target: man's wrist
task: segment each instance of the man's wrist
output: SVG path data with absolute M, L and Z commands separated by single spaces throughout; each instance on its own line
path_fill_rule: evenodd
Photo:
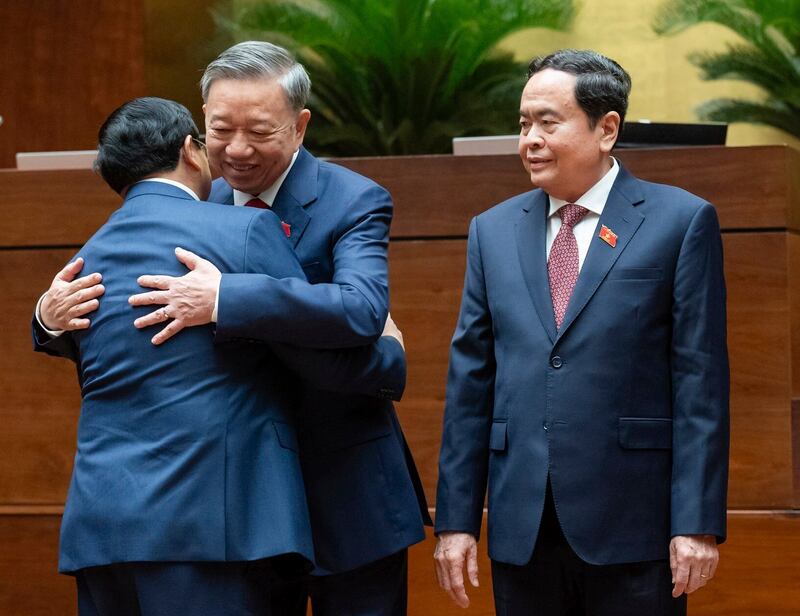
M 219 295 L 222 278 L 221 275 L 217 283 L 214 306 L 210 319 L 213 324 L 217 322 L 219 302 Z
M 48 334 L 51 338 L 55 338 L 61 336 L 64 332 L 64 330 L 52 330 L 47 327 L 44 323 L 41 312 L 41 306 L 44 299 L 47 294 L 46 291 L 39 299 L 36 305 L 35 312 L 35 317 L 38 323 L 42 330 Z

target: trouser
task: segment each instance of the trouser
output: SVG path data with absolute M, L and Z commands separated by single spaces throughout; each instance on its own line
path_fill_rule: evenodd
M 581 560 L 568 544 L 557 518 L 551 490 L 548 482 L 544 512 L 536 544 L 530 562 L 521 566 L 492 561 L 493 589 L 497 616 L 686 616 L 686 594 L 674 600 L 671 595 L 672 586 L 669 562 L 665 560 L 609 565 L 592 565 Z
M 309 575 L 278 580 L 274 588 L 272 612 L 276 616 L 305 616 L 308 601 L 310 597 L 313 616 L 405 616 L 407 612 L 407 549 L 403 550 L 392 555 L 350 571 L 322 576 Z
M 79 616 L 177 616 L 187 614 L 210 616 L 271 616 L 270 605 L 272 578 L 272 566 L 268 560 L 252 562 L 190 562 L 159 562 L 121 563 L 83 569 L 76 573 Z

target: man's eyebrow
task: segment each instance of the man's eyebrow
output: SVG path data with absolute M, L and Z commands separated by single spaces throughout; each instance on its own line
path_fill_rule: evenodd
M 537 109 L 532 111 L 530 110 L 520 109 L 519 114 L 521 116 L 527 118 L 534 116 L 538 118 L 548 115 L 556 117 L 561 119 L 562 116 L 558 111 L 553 108 L 545 108 Z

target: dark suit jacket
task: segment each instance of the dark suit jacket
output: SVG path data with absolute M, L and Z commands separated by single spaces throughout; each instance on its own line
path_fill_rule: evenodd
M 545 249 L 548 197 L 541 189 L 519 195 L 474 218 L 469 231 L 467 274 L 458 324 L 452 341 L 437 502 L 436 529 L 479 533 L 488 482 L 490 558 L 514 564 L 528 563 L 535 543 L 549 474 L 560 524 L 571 546 L 582 559 L 593 564 L 622 563 L 666 558 L 670 536 L 692 534 L 725 536 L 728 445 L 728 374 L 724 286 L 720 235 L 715 209 L 703 200 L 677 188 L 640 181 L 621 169 L 599 221 L 618 235 L 615 247 L 594 236 L 560 330 L 556 330 L 548 284 Z
M 300 345 L 342 347 L 372 341 L 381 333 L 388 310 L 387 244 L 393 203 L 387 192 L 369 179 L 333 164 L 318 160 L 303 148 L 277 195 L 272 210 L 291 227 L 291 241 L 311 285 L 259 276 L 237 275 L 223 276 L 220 292 L 217 341 L 241 337 L 285 341 Z M 425 538 L 423 524 L 430 521 L 419 478 L 390 399 L 399 397 L 390 389 L 383 386 L 382 399 L 306 390 L 299 417 L 301 452 L 319 573 L 346 571 L 391 554 Z M 210 200 L 233 204 L 233 190 L 221 179 L 214 183 Z
M 190 328 L 159 348 L 149 342 L 152 332 L 135 330 L 132 319 L 150 310 L 130 308 L 126 298 L 139 291 L 137 276 L 148 271 L 179 275 L 186 271 L 174 258 L 173 249 L 177 244 L 210 259 L 224 272 L 257 272 L 281 278 L 304 275 L 274 213 L 245 207 L 234 209 L 194 201 L 182 189 L 161 183 L 145 182 L 131 188 L 123 205 L 79 252 L 90 270 L 102 272 L 106 291 L 89 329 L 38 347 L 45 352 L 66 348 L 77 362 L 83 397 L 74 469 L 61 529 L 60 569 L 68 573 L 85 567 L 132 561 L 244 561 L 291 553 L 311 562 L 313 550 L 292 409 L 304 386 L 283 364 L 303 373 L 309 381 L 347 391 L 370 392 L 382 378 L 389 388 L 403 387 L 404 366 L 395 353 L 320 351 L 241 343 L 215 344 L 212 326 Z

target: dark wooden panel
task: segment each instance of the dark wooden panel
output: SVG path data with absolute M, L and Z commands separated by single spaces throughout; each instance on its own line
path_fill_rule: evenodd
M 3 60 L 0 82 L 0 113 L 5 121 L 0 130 L 0 167 L 14 167 L 14 152 L 25 151 L 91 149 L 95 147 L 98 128 L 109 113 L 124 101 L 144 93 L 143 13 L 142 0 L 119 0 L 115 2 L 98 2 L 91 0 L 32 0 L 25 2 L 0 2 L 0 56 Z
M 464 277 L 466 241 L 461 240 L 430 242 L 393 242 L 390 247 L 391 313 L 404 334 L 408 362 L 408 379 L 403 401 L 397 406 L 403 428 L 420 471 L 429 504 L 434 504 L 449 346 L 456 323 Z
M 799 166 L 797 153 L 783 146 L 762 146 L 735 148 L 714 147 L 619 151 L 615 153 L 633 173 L 644 179 L 677 185 L 706 198 L 717 206 L 723 228 L 787 227 L 787 204 L 791 202 L 800 210 L 799 193 L 795 186 Z M 471 217 L 509 197 L 532 189 L 518 156 L 427 156 L 396 158 L 341 159 L 336 161 L 374 179 L 389 189 L 395 199 L 396 211 L 392 230 L 393 236 L 442 236 L 465 235 Z
M 729 488 L 729 506 L 747 508 L 790 508 L 793 504 L 790 400 L 791 396 L 790 315 L 787 291 L 787 235 L 783 233 L 724 234 L 725 265 L 728 294 L 728 338 L 731 369 L 731 464 Z
M 4 219 L 14 223 L 0 225 L 0 246 L 82 245 L 121 203 L 121 198 L 109 188 L 100 178 L 90 171 L 30 171 L 0 170 L 0 210 Z
M 729 514 L 729 538 L 727 543 L 721 546 L 721 559 L 716 578 L 706 587 L 689 596 L 689 613 L 693 616 L 795 616 L 800 608 L 800 587 L 797 583 L 797 563 L 800 556 L 800 516 L 776 514 L 749 514 L 733 512 Z M 409 615 L 414 616 L 443 616 L 463 613 L 438 586 L 434 576 L 432 555 L 436 540 L 429 534 L 426 541 L 413 547 L 410 552 L 409 581 Z M 494 615 L 491 591 L 490 569 L 485 540 L 479 543 L 479 577 L 481 586 L 477 589 L 469 587 L 467 591 L 472 603 L 468 613 L 478 616 Z
M 729 541 L 721 547 L 721 563 L 716 577 L 707 587 L 690 596 L 690 608 L 693 616 L 794 616 L 800 604 L 800 587 L 796 583 L 796 563 L 800 561 L 800 519 L 797 515 L 767 514 L 752 514 L 732 512 L 729 516 Z M 0 615 L 61 616 L 75 613 L 72 578 L 56 574 L 58 516 L 0 515 L 0 572 Z M 430 533 L 426 541 L 411 548 L 409 566 L 409 616 L 444 616 L 464 613 L 439 589 L 434 576 L 432 557 L 435 541 Z M 483 540 L 479 545 L 480 588 L 468 590 L 472 603 L 469 613 L 478 616 L 493 615 L 489 561 L 486 555 L 486 544 Z
M 450 156 L 419 156 L 358 159 L 340 159 L 335 161 L 375 179 L 391 191 L 396 204 L 392 233 L 393 238 L 440 237 L 465 237 L 471 217 L 507 198 L 532 188 L 517 156 L 458 157 Z M 622 152 L 621 157 L 632 170 L 645 178 L 680 185 L 707 198 L 717 206 L 723 227 L 732 229 L 783 228 L 788 225 L 787 208 L 792 203 L 792 212 L 800 212 L 800 189 L 795 188 L 797 172 L 789 173 L 798 164 L 798 153 L 781 146 L 739 148 L 709 148 Z M 19 226 L 0 229 L 0 245 L 81 244 L 120 201 L 98 178 L 86 171 L 25 173 L 6 170 L 0 173 L 0 203 L 6 217 L 23 221 Z
M 789 362 L 789 309 L 787 299 L 786 234 L 724 234 L 729 306 L 729 345 L 732 373 L 731 410 L 732 422 L 730 506 L 751 508 L 791 507 L 793 503 Z M 409 367 L 408 386 L 403 400 L 398 406 L 402 423 L 421 473 L 429 502 L 434 503 L 449 343 L 456 322 L 464 271 L 465 241 L 454 240 L 434 242 L 393 242 L 391 248 L 392 313 L 405 335 Z
M 725 244 L 729 302 L 729 341 L 732 371 L 732 428 L 730 506 L 751 508 L 792 507 L 793 501 L 789 363 L 789 310 L 786 292 L 786 235 L 776 234 L 725 234 Z M 16 455 L 0 457 L 0 502 L 62 502 L 74 447 L 74 425 L 78 406 L 77 387 L 71 363 L 30 353 L 28 324 L 30 312 L 39 293 L 47 286 L 52 275 L 71 254 L 67 251 L 6 251 L 0 279 L 9 292 L 6 332 L 8 352 L 2 357 L 6 403 L 1 412 L 8 429 L 0 435 L 0 447 Z M 393 242 L 390 249 L 393 315 L 405 334 L 409 364 L 408 389 L 398 410 L 421 473 L 429 502 L 434 502 L 449 344 L 457 316 L 464 270 L 464 240 L 428 242 Z
M 75 579 L 57 574 L 59 515 L 0 515 L 0 602 L 0 616 L 68 616 L 76 614 Z
M 80 400 L 74 364 L 31 351 L 30 322 L 32 311 L 39 294 L 47 287 L 53 275 L 72 254 L 68 251 L 3 251 L 0 269 L 0 285 L 4 290 L 1 330 L 3 334 L 3 352 L 0 356 L 0 390 L 4 393 L 0 409 L 0 486 L 0 504 L 49 503 L 64 503 L 75 447 L 75 436 Z

